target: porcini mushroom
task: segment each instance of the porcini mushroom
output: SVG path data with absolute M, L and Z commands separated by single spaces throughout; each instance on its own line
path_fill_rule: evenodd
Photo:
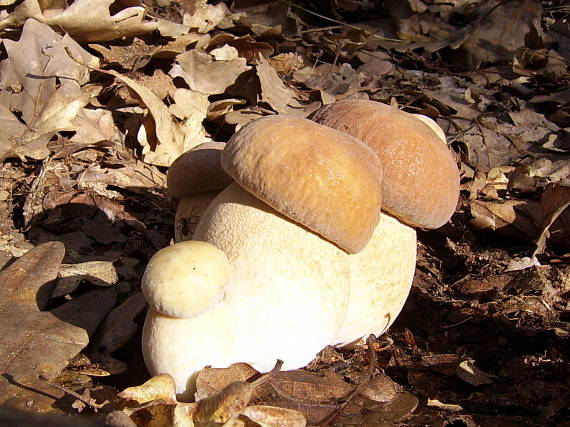
M 284 369 L 298 368 L 307 364 L 324 346 L 330 343 L 344 320 L 349 296 L 349 262 L 347 253 L 325 239 L 285 217 L 237 185 L 233 183 L 217 197 L 205 213 L 196 231 L 195 237 L 211 244 L 224 251 L 234 268 L 229 278 L 225 297 L 227 309 L 231 313 L 235 341 L 239 342 L 238 357 L 234 362 L 247 362 L 260 371 L 269 371 L 278 359 L 284 360 Z
M 178 242 L 192 239 L 196 227 L 203 213 L 214 198 L 227 186 L 233 181 L 222 169 L 220 159 L 225 143 L 219 142 L 207 142 L 196 146 L 179 156 L 170 166 L 167 176 L 167 188 L 173 196 L 180 199 L 177 208 L 175 222 L 175 241 Z
M 169 372 L 174 376 L 178 392 L 187 394 L 192 388 L 192 375 L 206 364 L 219 367 L 236 362 L 248 362 L 261 371 L 269 370 L 278 358 L 284 360 L 286 369 L 305 366 L 326 344 L 346 344 L 370 333 L 381 334 L 396 318 L 409 292 L 415 267 L 416 235 L 412 226 L 432 227 L 440 225 L 449 219 L 458 197 L 458 171 L 451 154 L 433 130 L 416 118 L 400 117 L 400 112 L 390 110 L 382 116 L 412 126 L 400 132 L 412 135 L 408 143 L 404 136 L 388 135 L 395 127 L 384 123 L 356 125 L 355 131 L 345 122 L 339 128 L 364 139 L 370 146 L 349 135 L 306 120 L 275 116 L 259 119 L 246 125 L 231 138 L 222 152 L 221 165 L 235 181 L 218 195 L 203 214 L 193 237 L 214 246 L 226 256 L 231 266 L 220 302 L 210 297 L 189 307 L 191 318 L 176 318 L 150 310 L 144 329 L 145 360 L 151 373 Z M 442 177 L 450 179 L 443 187 L 431 192 L 443 206 L 426 199 L 430 185 L 441 185 Z M 390 184 L 383 183 L 379 157 L 388 159 Z M 391 193 L 390 213 L 381 212 L 383 192 Z M 335 112 L 331 106 L 313 116 L 329 124 L 328 110 Z M 385 149 L 374 143 L 379 133 L 383 133 Z M 359 121 L 377 120 L 362 112 Z M 183 346 L 174 352 L 170 344 L 173 340 Z M 199 314 L 197 308 L 207 308 Z
M 344 320 L 349 296 L 349 259 L 347 251 L 355 252 L 365 246 L 378 223 L 381 200 L 381 169 L 377 157 L 369 147 L 354 138 L 307 120 L 281 117 L 270 117 L 257 120 L 245 126 L 230 139 L 222 155 L 223 168 L 241 185 L 232 184 L 219 194 L 204 213 L 193 238 L 214 245 L 227 256 L 232 269 L 224 288 L 223 301 L 202 314 L 184 320 L 150 311 L 144 328 L 145 360 L 151 373 L 168 372 L 174 375 L 178 393 L 187 393 L 191 388 L 191 376 L 206 364 L 222 367 L 234 362 L 246 362 L 263 371 L 271 369 L 278 358 L 284 360 L 284 368 L 297 368 L 305 365 L 325 346 L 331 342 Z M 192 349 L 201 355 L 187 357 L 183 366 L 164 336 L 175 337 L 181 352 Z M 211 345 L 204 345 L 210 332 L 212 336 Z M 158 264 L 151 261 L 149 269 Z
M 366 245 L 378 223 L 382 192 L 382 169 L 373 151 L 360 141 L 345 134 L 304 119 L 296 119 L 284 116 L 271 116 L 256 120 L 245 126 L 229 140 L 222 153 L 222 167 L 240 186 L 284 215 L 317 233 L 351 253 L 358 252 Z

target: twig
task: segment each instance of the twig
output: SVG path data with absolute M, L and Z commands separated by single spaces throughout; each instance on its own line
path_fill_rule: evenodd
M 465 319 L 461 321 L 454 324 L 439 326 L 443 329 L 447 329 L 455 327 L 460 325 L 471 320 L 473 317 L 474 316 L 470 316 Z
M 337 409 L 317 425 L 322 426 L 327 426 L 334 422 L 340 414 L 354 399 L 362 390 L 366 384 L 368 384 L 377 366 L 377 360 L 373 345 L 376 340 L 375 336 L 371 334 L 368 337 L 366 341 L 367 345 L 368 367 L 366 374 L 363 379 L 349 395 L 343 403 Z
M 92 408 L 96 412 L 104 407 L 104 406 L 110 402 L 106 400 L 102 404 L 97 404 L 93 398 L 88 398 L 66 387 L 53 383 L 49 381 L 45 377 L 41 377 L 41 379 L 51 386 L 67 394 L 72 396 L 78 400 Z

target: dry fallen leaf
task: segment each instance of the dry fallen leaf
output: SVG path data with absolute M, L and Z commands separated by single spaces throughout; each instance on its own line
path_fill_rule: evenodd
M 59 131 L 75 131 L 73 121 L 79 112 L 87 103 L 90 97 L 89 92 L 82 92 L 81 85 L 88 81 L 89 74 L 88 69 L 71 60 L 66 52 L 66 48 L 86 63 L 96 64 L 95 59 L 68 36 L 61 37 L 48 26 L 31 19 L 25 22 L 19 42 L 3 39 L 8 57 L 0 63 L 0 121 L 4 130 L 0 135 L 0 161 L 9 156 L 30 157 L 36 159 L 44 159 L 49 153 L 47 143 Z M 14 113 L 22 115 L 20 120 Z
M 158 28 L 158 22 L 144 21 L 145 9 L 138 0 L 134 2 L 138 6 L 126 7 L 111 16 L 110 7 L 115 0 L 77 0 L 63 10 L 57 8 L 42 10 L 39 0 L 26 0 L 17 6 L 9 17 L 0 22 L 0 29 L 21 25 L 29 18 L 55 27 L 60 28 L 78 40 L 85 41 L 107 41 L 149 32 Z
M 71 139 L 71 141 L 85 145 L 92 144 L 103 141 L 111 141 L 116 138 L 118 140 L 117 136 L 118 132 L 115 126 L 111 112 L 103 109 L 92 109 L 82 108 L 71 122 L 75 129 L 76 133 Z
M 277 113 L 284 114 L 303 114 L 302 106 L 293 91 L 287 87 L 278 75 L 276 71 L 262 55 L 256 68 L 261 85 L 261 101 L 270 105 Z
M 249 365 L 245 363 L 237 363 L 225 368 L 206 368 L 200 371 L 196 377 L 196 392 L 195 396 L 196 400 L 207 398 L 219 392 L 232 383 L 238 381 L 245 381 L 256 375 L 259 375 L 259 372 Z
M 123 372 L 127 369 L 126 364 L 112 357 L 111 354 L 128 343 L 131 338 L 138 332 L 139 326 L 134 319 L 146 308 L 146 301 L 140 292 L 132 295 L 117 307 L 111 310 L 99 328 L 97 333 L 90 342 L 88 354 L 93 362 L 99 363 L 111 373 L 116 374 Z
M 453 57 L 455 59 L 454 63 L 468 69 L 477 69 L 483 63 L 493 63 L 505 61 L 512 61 L 517 50 L 525 45 L 525 37 L 532 31 L 541 30 L 540 20 L 542 13 L 542 4 L 537 0 L 516 0 L 508 3 L 496 2 L 490 2 L 481 5 L 480 20 Z
M 237 50 L 231 48 L 235 51 L 231 59 L 217 59 L 213 56 L 207 53 L 194 49 L 178 55 L 176 58 L 177 62 L 169 74 L 173 77 L 182 77 L 191 89 L 206 95 L 210 95 L 223 93 L 227 87 L 233 84 L 240 74 L 250 69 L 246 64 L 246 59 L 238 57 Z
M 140 405 L 156 400 L 160 400 L 167 404 L 175 404 L 176 400 L 175 385 L 174 380 L 170 374 L 161 374 L 153 377 L 140 386 L 130 387 L 117 394 L 118 398 L 135 401 L 136 403 Z
M 192 6 L 192 10 L 184 14 L 183 19 L 183 24 L 191 29 L 196 29 L 200 33 L 207 33 L 217 27 L 222 28 L 229 28 L 233 26 L 233 22 L 231 20 L 231 14 L 225 3 L 219 3 L 215 5 L 208 4 L 207 0 L 194 0 Z
M 262 426 L 275 427 L 304 427 L 307 422 L 303 414 L 295 410 L 290 409 L 259 405 L 250 405 L 241 412 L 241 415 Z
M 475 229 L 480 230 L 493 231 L 502 235 L 521 240 L 532 239 L 537 236 L 539 232 L 540 212 L 538 202 L 531 200 L 509 200 L 485 202 L 485 201 L 474 200 L 470 204 L 470 209 L 472 217 L 470 223 Z
M 125 84 L 136 93 L 140 100 L 148 110 L 152 119 L 145 122 L 149 130 L 148 132 L 143 125 L 139 130 L 138 140 L 143 147 L 143 158 L 146 163 L 161 166 L 169 166 L 171 162 L 189 147 L 184 147 L 184 141 L 180 127 L 178 123 L 174 121 L 172 116 L 167 107 L 162 101 L 147 88 L 132 79 L 113 70 L 99 70 L 99 71 L 113 76 Z
M 107 287 L 113 285 L 117 282 L 118 278 L 117 272 L 111 262 L 105 261 L 91 261 L 77 264 L 62 264 L 59 271 L 57 283 L 52 293 L 52 297 L 56 297 L 63 296 L 74 291 L 83 280 L 87 281 L 94 285 Z
M 570 210 L 567 209 L 570 205 L 570 186 L 560 185 L 549 185 L 546 189 L 541 198 L 542 218 L 541 232 L 537 242 L 537 247 L 533 256 L 544 253 L 547 243 L 550 239 L 552 243 L 564 252 L 569 250 Z
M 47 384 L 45 379 L 51 380 L 85 347 L 98 324 L 115 303 L 116 295 L 113 289 L 90 291 L 50 311 L 43 311 L 51 293 L 52 284 L 55 279 L 64 255 L 64 245 L 59 242 L 48 242 L 31 250 L 0 273 L 0 281 L 3 285 L 0 289 L 0 322 L 3 326 L 3 332 L 0 336 L 0 404 L 40 412 L 49 410 L 57 397 L 62 395 Z
M 470 360 L 465 360 L 458 365 L 456 374 L 459 378 L 468 383 L 472 385 L 476 386 L 493 383 L 493 378 L 497 377 L 481 370 L 474 365 L 474 361 Z

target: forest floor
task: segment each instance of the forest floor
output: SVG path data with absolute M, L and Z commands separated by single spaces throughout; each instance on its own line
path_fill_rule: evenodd
M 274 381 L 291 387 L 285 400 L 270 394 L 256 397 L 251 403 L 292 408 L 302 413 L 311 425 L 509 426 L 570 425 L 570 208 L 570 74 L 570 8 L 562 2 L 527 0 L 465 2 L 316 0 L 295 2 L 265 1 L 208 2 L 199 0 L 123 2 L 77 0 L 73 3 L 24 0 L 0 10 L 0 161 L 0 264 L 2 268 L 0 360 L 0 425 L 31 425 L 38 420 L 6 410 L 13 407 L 32 413 L 80 414 L 73 418 L 52 418 L 53 425 L 99 425 L 99 414 L 128 414 L 122 425 L 170 425 L 178 403 L 160 395 L 154 399 L 116 397 L 118 392 L 149 380 L 142 358 L 140 340 L 146 309 L 139 283 L 150 256 L 173 241 L 176 201 L 166 190 L 166 173 L 172 160 L 191 147 L 210 140 L 225 142 L 242 124 L 271 113 L 303 117 L 324 104 L 343 99 L 372 99 L 431 117 L 443 128 L 461 169 L 461 193 L 457 211 L 446 225 L 433 231 L 419 231 L 418 260 L 412 291 L 402 312 L 386 334 L 350 349 L 325 348 L 303 373 L 283 373 Z M 235 379 L 247 379 L 242 368 L 220 375 Z M 285 422 L 296 415 L 280 411 L 276 417 Z M 51 295 L 40 296 L 49 282 Z

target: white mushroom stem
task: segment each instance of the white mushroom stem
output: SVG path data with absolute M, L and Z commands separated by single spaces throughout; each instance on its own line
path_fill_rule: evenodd
M 393 217 L 382 213 L 379 224 L 367 246 L 359 253 L 350 255 L 351 272 L 350 281 L 350 297 L 346 320 L 336 335 L 333 344 L 344 345 L 371 334 L 382 335 L 394 321 L 403 307 L 410 290 L 415 270 L 417 241 L 415 229 L 402 223 Z
M 219 305 L 199 316 L 185 319 L 172 317 L 161 314 L 150 309 L 145 320 L 142 337 L 142 347 L 145 364 L 151 377 L 162 373 L 169 373 L 174 378 L 179 401 L 188 401 L 193 400 L 195 391 L 195 374 L 203 368 L 209 365 L 216 367 L 226 367 L 237 361 L 234 352 L 235 344 L 234 321 L 231 317 L 225 305 Z
M 226 290 L 226 299 L 236 330 L 236 337 L 239 347 L 236 361 L 249 363 L 260 371 L 271 370 L 277 358 L 284 361 L 284 369 L 298 368 L 307 364 L 324 347 L 330 343 L 345 318 L 349 294 L 349 259 L 347 254 L 336 246 L 280 214 L 235 184 L 231 184 L 215 199 L 204 214 L 194 237 L 212 244 L 224 252 L 234 268 L 230 276 Z

